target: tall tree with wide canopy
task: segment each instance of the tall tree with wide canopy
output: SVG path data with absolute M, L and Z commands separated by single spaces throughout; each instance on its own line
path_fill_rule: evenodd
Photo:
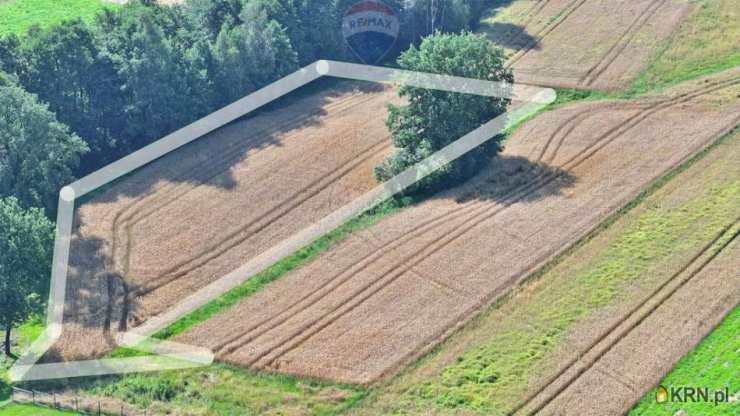
M 384 181 L 412 166 L 488 121 L 505 112 L 510 99 L 440 91 L 408 86 L 403 86 L 398 94 L 405 98 L 409 104 L 397 106 L 389 105 L 389 117 L 386 122 L 397 150 L 393 155 L 375 169 L 378 180 Z M 504 51 L 478 34 L 465 33 L 459 34 L 435 34 L 424 39 L 419 48 L 413 46 L 399 56 L 398 63 L 401 68 L 420 72 L 451 75 L 484 80 L 513 82 L 512 72 L 504 67 Z M 477 172 L 498 149 L 498 140 L 492 139 L 485 145 L 475 149 L 434 172 L 417 183 L 409 192 L 427 191 L 431 192 L 456 184 Z
M 74 173 L 79 164 L 81 156 L 87 152 L 88 147 L 79 137 L 70 132 L 67 126 L 57 121 L 55 115 L 44 105 L 38 102 L 37 97 L 25 91 L 0 74 L 0 197 L 15 196 L 24 207 L 43 207 L 47 213 L 53 213 L 56 207 L 58 193 L 61 187 L 74 180 Z
M 110 58 L 123 82 L 121 89 L 124 103 L 119 110 L 124 120 L 119 135 L 125 144 L 127 152 L 137 149 L 207 114 L 211 105 L 204 72 L 195 53 L 191 54 L 190 48 L 195 41 L 186 28 L 178 28 L 187 22 L 178 9 L 134 3 L 112 12 L 108 11 L 99 16 L 97 23 L 103 53 Z
M 298 69 L 297 56 L 283 28 L 276 21 L 269 19 L 264 11 L 255 5 L 247 5 L 242 13 L 243 23 L 231 28 L 224 26 L 216 39 L 212 52 L 216 67 L 216 72 L 213 77 L 214 86 L 218 105 L 224 105 L 243 97 L 259 88 Z
M 274 20 L 284 28 L 293 48 L 298 54 L 298 62 L 302 67 L 319 59 L 338 59 L 344 56 L 346 48 L 341 30 L 340 15 L 336 0 L 248 0 L 266 13 L 267 18 Z
M 11 332 L 13 328 L 24 321 L 41 306 L 40 294 L 47 290 L 50 275 L 54 227 L 41 210 L 34 208 L 25 210 L 15 197 L 0 198 L 0 327 L 5 330 L 4 351 L 6 355 L 11 355 Z
M 99 50 L 92 30 L 80 19 L 63 22 L 46 30 L 37 29 L 31 30 L 19 48 L 15 71 L 24 89 L 37 95 L 41 101 L 46 102 L 62 123 L 66 124 L 86 142 L 91 150 L 84 158 L 82 164 L 82 175 L 113 161 L 123 153 L 118 149 L 117 133 L 126 127 L 120 111 L 123 104 L 121 89 L 123 83 L 110 59 Z

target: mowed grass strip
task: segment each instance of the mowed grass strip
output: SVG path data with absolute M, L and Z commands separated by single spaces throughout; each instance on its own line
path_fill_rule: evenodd
M 561 363 L 563 354 L 567 354 L 566 341 L 578 336 L 577 328 L 617 304 L 633 302 L 672 273 L 689 254 L 697 251 L 740 215 L 740 176 L 734 164 L 740 154 L 740 134 L 736 133 L 712 149 L 708 158 L 689 162 L 661 181 L 632 204 L 637 206 L 613 220 L 612 224 L 559 259 L 557 263 L 474 320 L 457 335 L 379 391 L 372 392 L 356 411 L 360 414 L 454 414 L 460 412 L 504 416 Z
M 653 61 L 638 78 L 633 85 L 632 92 L 639 93 L 664 88 L 680 82 L 740 66 L 740 43 L 736 40 L 740 39 L 740 10 L 737 0 L 684 0 L 694 4 L 695 9 L 681 24 L 669 40 L 658 53 Z
M 713 390 L 723 390 L 727 388 L 734 401 L 729 403 L 686 402 L 682 403 L 673 402 L 657 403 L 654 390 L 647 394 L 629 414 L 633 416 L 641 415 L 677 415 L 682 409 L 687 415 L 699 414 L 708 416 L 731 415 L 736 415 L 740 413 L 740 349 L 740 308 L 736 307 L 710 335 L 698 345 L 696 349 L 683 358 L 669 374 L 659 384 L 669 388 L 683 386 L 706 388 L 710 389 L 710 397 Z
M 10 34 L 23 35 L 33 26 L 37 25 L 43 28 L 47 28 L 64 20 L 80 18 L 86 21 L 92 21 L 97 12 L 106 7 L 120 7 L 116 5 L 100 0 L 0 0 L 0 37 Z

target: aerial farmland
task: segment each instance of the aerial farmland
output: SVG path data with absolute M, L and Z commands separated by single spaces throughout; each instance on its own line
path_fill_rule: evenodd
M 75 16 L 75 5 L 54 11 L 61 18 L 12 23 L 0 35 L 0 223 L 4 257 L 0 256 L 6 356 L 0 381 L 0 414 L 34 414 L 35 410 L 126 415 L 392 415 L 730 415 L 738 412 L 737 341 L 740 295 L 740 46 L 740 15 L 732 0 L 521 0 L 385 2 L 381 0 L 311 1 L 215 0 L 91 2 Z M 24 0 L 0 0 L 0 21 L 31 18 Z

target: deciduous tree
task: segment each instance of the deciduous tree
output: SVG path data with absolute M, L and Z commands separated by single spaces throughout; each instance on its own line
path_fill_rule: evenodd
M 15 197 L 0 198 L 0 324 L 5 331 L 4 350 L 6 355 L 11 355 L 11 330 L 20 323 L 27 319 L 31 313 L 38 309 L 40 296 L 47 288 L 50 274 L 53 237 L 53 224 L 46 218 L 41 210 L 34 208 L 24 209 Z
M 88 149 L 85 143 L 77 136 L 70 132 L 67 126 L 57 121 L 55 115 L 44 105 L 38 102 L 37 97 L 21 89 L 7 78 L 0 79 L 0 197 L 15 196 L 24 207 L 36 206 L 45 208 L 48 214 L 53 212 L 56 206 L 58 193 L 61 187 L 72 181 L 81 157 Z
M 378 179 L 384 181 L 417 163 L 486 122 L 505 112 L 510 100 L 502 98 L 447 92 L 408 86 L 403 86 L 398 93 L 407 100 L 408 104 L 399 106 L 389 105 L 389 115 L 386 122 L 397 150 L 394 154 L 376 169 Z M 451 75 L 484 80 L 513 82 L 513 75 L 504 65 L 504 51 L 481 36 L 469 33 L 456 34 L 436 34 L 424 39 L 419 48 L 412 47 L 399 56 L 398 63 L 404 69 L 422 72 Z M 458 183 L 474 174 L 498 149 L 497 140 L 492 139 L 485 146 L 477 148 L 443 167 L 417 183 L 409 192 L 424 191 L 434 191 Z
M 38 95 L 40 100 L 47 103 L 60 121 L 66 124 L 86 142 L 91 151 L 83 158 L 81 175 L 87 173 L 113 161 L 123 153 L 117 147 L 117 133 L 125 127 L 121 109 L 123 105 L 121 90 L 123 83 L 110 59 L 99 50 L 92 31 L 80 20 L 70 20 L 44 30 L 36 29 L 29 32 L 18 52 L 19 56 L 15 71 L 24 89 Z
M 275 21 L 268 18 L 266 13 L 254 5 L 248 5 L 243 12 L 243 23 L 232 28 L 224 27 L 219 34 L 213 47 L 213 55 L 217 68 L 213 78 L 215 91 L 220 105 L 228 104 L 271 82 L 280 78 L 297 69 L 297 57 L 283 28 Z

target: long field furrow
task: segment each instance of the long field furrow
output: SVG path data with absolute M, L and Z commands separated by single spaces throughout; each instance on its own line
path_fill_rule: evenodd
M 512 67 L 522 58 L 536 47 L 539 42 L 555 30 L 574 12 L 579 8 L 585 4 L 587 0 L 573 0 L 564 7 L 562 12 L 549 21 L 546 25 L 533 35 L 532 39 L 524 45 L 525 46 L 510 57 L 506 64 L 507 67 Z M 520 34 L 526 30 L 526 24 L 532 21 L 530 19 L 523 24 Z M 544 4 L 535 12 L 538 13 L 543 9 L 546 4 Z
M 398 100 L 397 95 L 392 89 L 345 83 L 333 89 L 300 98 L 281 109 L 267 112 L 225 127 L 152 163 L 89 199 L 77 208 L 74 237 L 70 253 L 71 264 L 63 336 L 53 353 L 65 359 L 95 357 L 110 351 L 116 331 L 124 331 L 161 312 L 193 292 L 239 267 L 250 258 L 323 217 L 374 186 L 372 170 L 392 148 L 382 115 L 386 104 Z
M 576 382 L 579 377 L 592 368 L 597 362 L 678 291 L 698 275 L 729 246 L 738 239 L 740 232 L 740 217 L 733 222 L 724 227 L 716 236 L 666 280 L 659 285 L 624 315 L 613 323 L 593 340 L 586 349 L 580 352 L 577 359 L 573 359 L 565 364 L 558 372 L 548 379 L 533 393 L 511 410 L 510 414 L 523 414 L 532 415 L 541 411 L 567 389 Z M 569 372 L 574 373 L 563 377 Z M 585 361 L 582 357 L 588 357 Z
M 600 76 L 605 72 L 608 68 L 624 51 L 633 40 L 639 31 L 655 14 L 658 10 L 666 4 L 667 0 L 655 0 L 639 14 L 627 30 L 620 36 L 618 41 L 612 45 L 605 55 L 586 72 L 582 77 L 580 83 L 583 86 L 590 86 Z
M 399 262 L 397 266 L 377 280 L 361 288 L 350 298 L 332 310 L 324 318 L 305 325 L 299 333 L 283 334 L 289 341 L 287 346 L 281 345 L 253 358 L 247 365 L 253 365 L 268 355 L 272 357 L 262 365 L 269 366 L 283 355 L 299 346 L 312 336 L 354 309 L 417 265 L 472 230 L 481 223 L 490 219 L 512 205 L 518 202 L 555 180 L 560 174 L 552 174 L 539 179 L 510 196 L 505 196 L 500 203 L 475 212 L 456 226 L 455 232 L 418 249 L 420 254 L 415 253 Z M 669 104 L 663 104 L 637 114 L 627 122 L 627 126 L 623 125 L 598 138 L 594 143 L 583 150 L 558 168 L 567 171 L 576 167 L 585 161 L 597 151 L 627 132 L 653 113 L 710 92 L 723 86 L 712 86 L 674 100 Z M 723 84 L 731 85 L 736 84 L 740 81 L 734 80 Z
M 115 237 L 112 242 L 112 256 L 114 263 L 113 267 L 125 275 L 130 271 L 129 247 L 130 233 L 132 226 L 160 211 L 179 198 L 203 186 L 207 186 L 207 182 L 228 171 L 229 167 L 244 156 L 239 150 L 241 146 L 240 141 L 235 141 L 223 150 L 214 164 L 209 158 L 197 172 L 197 177 L 181 182 L 171 182 L 141 198 L 134 200 L 122 210 L 116 214 L 112 227 L 112 232 Z M 334 114 L 344 112 L 373 99 L 373 97 L 364 97 L 357 95 L 348 99 L 333 103 L 320 110 L 315 110 L 307 114 L 299 114 L 280 125 L 273 125 L 257 130 L 252 136 L 251 141 L 258 143 L 265 142 L 276 133 L 293 130 L 307 123 L 312 118 L 319 116 L 322 111 Z M 116 248 L 122 245 L 127 247 L 120 265 L 116 262 Z M 192 172 L 183 172 L 180 177 L 189 176 Z M 143 205 L 148 209 L 136 209 Z M 197 180 L 197 184 L 192 184 L 193 179 Z M 265 149 L 257 149 L 258 152 Z
M 498 43 L 512 52 L 505 64 L 514 70 L 515 78 L 521 82 L 577 88 L 615 89 L 624 87 L 639 74 L 643 67 L 667 39 L 693 6 L 685 3 L 662 0 L 637 0 L 633 1 L 595 0 L 550 1 L 537 2 L 528 8 L 526 13 L 517 14 L 510 11 L 520 7 L 518 2 L 496 10 L 494 15 L 482 23 L 483 32 L 489 23 L 493 29 L 487 32 L 494 43 Z M 497 24 L 513 26 L 517 29 L 504 32 L 494 30 Z
M 387 375 L 443 338 L 456 326 L 511 287 L 563 248 L 544 246 L 508 271 L 493 286 L 480 279 L 472 286 L 434 271 L 441 263 L 460 279 L 467 279 L 466 268 L 456 269 L 454 260 L 463 246 L 476 247 L 470 240 L 480 241 L 491 223 L 526 221 L 522 210 L 535 209 L 550 199 L 546 195 L 570 177 L 602 187 L 621 183 L 621 179 L 600 182 L 583 175 L 612 158 L 627 164 L 632 162 L 614 151 L 647 129 L 644 124 L 653 124 L 694 103 L 736 88 L 740 81 L 737 76 L 704 83 L 678 94 L 630 102 L 598 103 L 566 111 L 567 117 L 535 141 L 521 133 L 524 140 L 514 153 L 530 154 L 530 176 L 524 183 L 500 187 L 490 198 L 452 204 L 444 203 L 445 197 L 430 202 L 430 207 L 440 203 L 441 210 L 410 209 L 384 227 L 382 223 L 326 255 L 331 261 L 318 259 L 293 277 L 234 307 L 234 314 L 248 318 L 242 324 L 229 319 L 231 311 L 182 335 L 183 340 L 209 346 L 225 361 L 260 368 L 365 383 Z M 449 315 L 423 324 L 403 346 L 391 340 L 382 340 L 361 331 L 377 328 L 384 313 L 394 317 L 398 312 L 385 309 L 400 287 L 414 297 L 425 296 L 429 305 L 416 305 L 417 312 L 426 317 L 439 296 L 450 296 Z M 643 184 L 695 153 L 719 133 L 737 124 L 737 119 L 728 119 L 729 113 L 723 112 L 718 131 L 696 142 L 692 136 L 668 164 L 659 168 L 639 165 L 645 172 L 630 180 Z M 599 119 L 614 118 L 614 122 L 600 127 L 598 135 L 586 138 L 584 124 Z M 601 218 L 618 205 L 621 199 L 601 199 L 600 193 L 583 193 L 605 205 Z M 400 325 L 408 329 L 382 333 L 391 338 L 404 336 L 412 327 L 388 316 L 390 327 Z M 524 241 L 547 230 L 530 230 L 520 237 L 520 231 L 497 231 Z M 593 227 L 598 221 L 592 218 L 574 229 L 574 237 Z M 266 299 L 274 299 L 273 291 L 293 293 L 271 305 Z M 403 310 L 411 307 L 408 300 L 397 298 Z M 556 197 L 557 204 L 573 204 L 568 198 Z M 375 356 L 380 351 L 392 352 L 393 357 Z M 531 243 L 523 243 L 514 250 L 526 250 Z M 219 340 L 205 343 L 197 341 L 206 337 Z M 225 331 L 218 326 L 225 325 L 228 330 L 223 336 L 213 336 Z M 427 292 L 434 287 L 442 291 L 437 294 Z M 660 142 L 643 144 L 659 144 L 668 139 L 665 135 Z M 358 316 L 366 317 L 367 323 L 358 320 Z M 354 361 L 362 356 L 364 365 Z M 301 290 L 287 288 L 296 284 Z M 638 191 L 628 187 L 630 195 Z

